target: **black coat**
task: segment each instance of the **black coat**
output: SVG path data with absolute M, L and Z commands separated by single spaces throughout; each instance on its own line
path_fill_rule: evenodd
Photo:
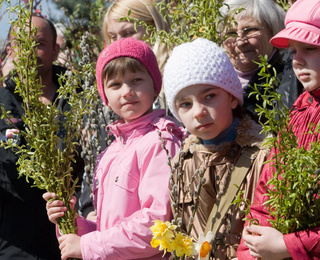
M 42 197 L 44 191 L 34 187 L 31 187 L 31 183 L 27 183 L 25 177 L 18 178 L 18 173 L 16 163 L 19 156 L 9 149 L 0 148 L 0 259 L 47 260 L 52 260 L 61 259 L 55 231 L 55 225 L 49 222 L 45 206 L 46 202 Z M 6 88 L 0 88 L 0 101 L 6 110 L 11 112 L 12 117 L 18 119 L 16 124 L 20 129 L 24 128 L 23 122 L 19 120 L 24 113 L 23 109 L 21 105 L 22 100 L 20 96 L 14 92 L 16 86 L 13 80 L 9 78 L 6 82 Z M 82 178 L 84 164 L 82 159 L 78 156 L 77 162 L 74 166 L 73 176 Z M 59 87 L 57 75 L 66 71 L 62 68 L 54 65 L 53 69 L 54 80 Z M 3 135 L 5 130 L 12 127 L 5 122 L 2 118 L 0 121 L 0 130 Z M 65 111 L 69 106 L 66 101 L 61 101 L 62 106 L 61 109 Z M 22 137 L 19 142 L 26 143 Z
M 298 97 L 304 90 L 302 84 L 298 80 L 295 75 L 292 68 L 292 60 L 288 50 L 278 51 L 278 49 L 269 62 L 277 71 L 277 76 L 281 82 L 277 88 L 277 92 L 282 95 L 282 101 L 285 106 L 290 109 Z M 262 99 L 257 100 L 255 95 L 251 95 L 249 98 L 249 95 L 253 90 L 251 86 L 254 86 L 254 84 L 264 84 L 265 80 L 258 75 L 259 70 L 251 79 L 247 85 L 244 89 L 244 102 L 243 107 L 251 117 L 253 119 L 258 123 L 258 115 L 255 111 L 257 105 L 262 106 Z M 258 85 L 258 89 L 262 92 L 264 87 Z M 267 121 L 263 116 L 262 121 L 263 122 Z M 273 74 L 273 70 L 269 71 Z

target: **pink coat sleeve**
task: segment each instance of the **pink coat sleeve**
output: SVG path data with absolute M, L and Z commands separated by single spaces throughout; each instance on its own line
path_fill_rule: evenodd
M 284 235 L 284 241 L 289 252 L 293 260 L 320 259 L 320 226 L 306 231 L 297 232 Z M 267 200 L 267 196 L 263 196 L 263 194 L 267 193 L 266 186 L 268 180 L 271 175 L 270 169 L 265 165 L 262 173 L 258 182 L 255 192 L 255 198 L 250 210 L 253 217 L 259 220 L 260 225 L 265 226 L 272 226 L 268 220 L 270 218 L 269 213 L 266 209 L 262 204 Z M 242 238 L 237 252 L 237 256 L 239 260 L 245 260 L 256 259 L 250 255 L 249 251 L 244 242 Z M 248 226 L 248 221 L 246 221 L 244 226 Z
M 77 233 L 80 237 L 81 236 L 85 234 L 96 230 L 96 223 L 92 221 L 88 220 L 81 216 L 80 216 L 76 219 L 78 230 L 77 228 Z
M 149 148 L 144 154 L 141 159 L 140 166 L 140 179 L 138 191 L 140 203 L 140 209 L 133 214 L 130 221 L 124 222 L 117 226 L 108 229 L 102 232 L 94 231 L 81 237 L 81 249 L 84 259 L 138 259 L 152 257 L 149 259 L 162 259 L 162 252 L 157 248 L 155 249 L 151 247 L 150 242 L 152 237 L 152 233 L 149 228 L 153 225 L 153 221 L 158 219 L 164 221 L 171 220 L 171 211 L 168 190 L 168 186 L 170 174 L 170 168 L 167 163 L 167 155 L 161 146 L 161 142 L 155 140 L 154 144 L 150 144 Z M 166 139 L 166 146 L 172 157 L 178 151 L 180 143 L 177 139 Z

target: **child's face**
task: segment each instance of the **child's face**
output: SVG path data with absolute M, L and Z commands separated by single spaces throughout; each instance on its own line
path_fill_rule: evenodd
M 128 71 L 122 76 L 118 75 L 112 78 L 104 80 L 104 91 L 108 101 L 108 106 L 118 115 L 123 118 L 125 122 L 129 122 L 142 116 L 152 111 L 153 102 L 155 98 L 155 94 L 153 82 L 151 77 L 147 71 L 138 71 L 134 73 Z
M 178 94 L 175 99 L 175 105 L 178 115 L 189 132 L 205 140 L 209 140 L 218 136 L 223 131 L 229 127 L 233 121 L 233 117 L 232 110 L 236 108 L 238 104 L 238 99 L 219 87 L 205 84 L 200 84 L 198 85 L 193 85 L 183 89 Z
M 315 90 L 320 87 L 320 47 L 292 40 L 289 40 L 289 48 L 291 51 L 293 59 L 293 69 L 298 79 L 302 84 L 305 89 L 310 92 Z

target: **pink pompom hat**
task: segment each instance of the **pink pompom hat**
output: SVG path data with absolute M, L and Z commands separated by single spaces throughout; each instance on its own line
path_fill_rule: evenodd
M 119 57 L 129 57 L 133 58 L 137 60 L 144 65 L 151 77 L 153 81 L 155 90 L 158 95 L 161 91 L 162 81 L 162 76 L 158 66 L 157 60 L 152 49 L 144 42 L 130 37 L 128 38 L 123 38 L 111 44 L 105 48 L 101 52 L 97 61 L 96 70 L 97 87 L 100 95 L 104 103 L 108 106 L 108 101 L 105 95 L 104 90 L 104 79 L 102 79 L 102 74 L 105 67 L 110 61 Z
M 285 28 L 273 37 L 270 42 L 274 47 L 281 48 L 288 48 L 289 40 L 293 40 L 313 45 L 320 46 L 320 0 L 298 0 L 291 6 L 287 13 L 285 21 Z

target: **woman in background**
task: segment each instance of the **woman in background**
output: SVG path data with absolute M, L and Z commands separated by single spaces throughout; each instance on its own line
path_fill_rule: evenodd
M 262 105 L 263 100 L 257 100 L 256 95 L 250 95 L 253 89 L 254 84 L 264 85 L 265 81 L 258 74 L 261 69 L 258 64 L 261 56 L 268 55 L 268 63 L 272 65 L 277 71 L 277 77 L 281 83 L 277 87 L 277 92 L 282 95 L 283 105 L 290 109 L 292 105 L 303 90 L 301 83 L 296 78 L 292 69 L 292 60 L 288 51 L 284 50 L 281 51 L 277 48 L 272 46 L 269 41 L 276 34 L 284 28 L 284 24 L 285 12 L 274 0 L 226 0 L 225 5 L 220 9 L 225 21 L 221 30 L 223 33 L 223 41 L 222 46 L 226 51 L 237 73 L 242 85 L 244 93 L 244 107 L 247 112 L 255 121 L 259 121 L 256 109 L 257 105 Z M 259 91 L 263 91 L 263 86 L 258 86 Z M 261 122 L 265 122 L 264 117 Z M 269 71 L 273 74 L 272 70 Z

